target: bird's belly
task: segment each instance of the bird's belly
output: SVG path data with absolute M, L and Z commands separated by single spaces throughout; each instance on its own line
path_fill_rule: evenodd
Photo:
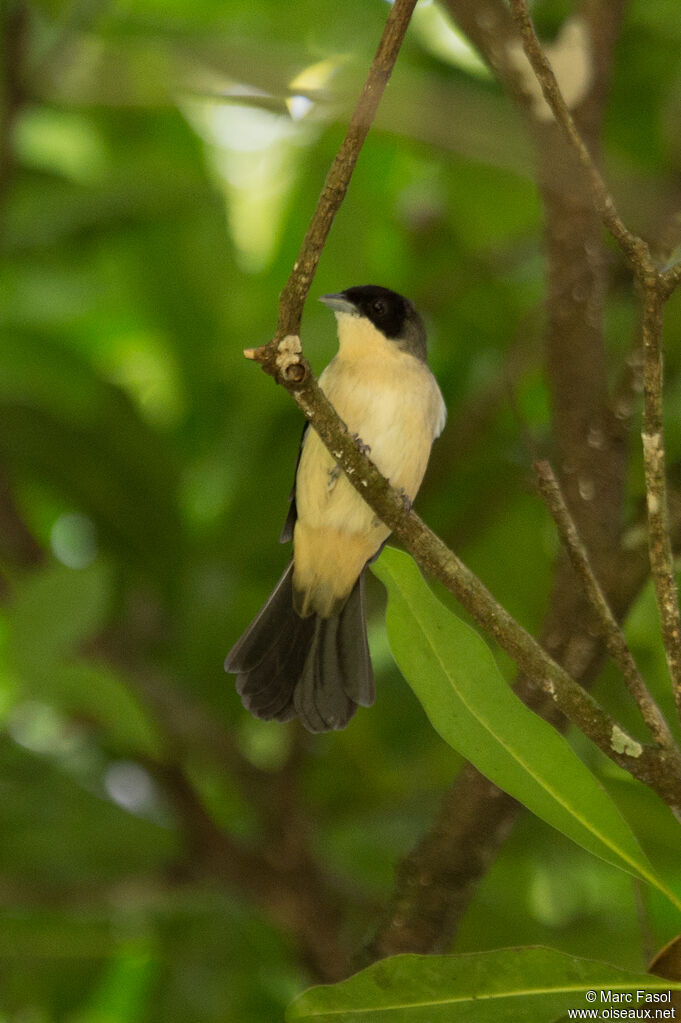
M 411 500 L 415 497 L 424 475 L 433 438 L 432 418 L 419 393 L 418 399 L 403 388 L 384 388 L 377 394 L 376 388 L 356 386 L 350 398 L 344 402 L 345 408 L 338 408 L 332 392 L 329 396 L 350 431 L 369 447 L 369 456 L 393 487 L 404 492 Z M 298 517 L 312 528 L 326 527 L 351 533 L 363 532 L 375 528 L 376 516 L 337 465 L 315 432 L 309 429 L 304 445 L 297 477 L 296 498 Z
M 338 613 L 367 561 L 374 556 L 390 532 L 344 475 L 313 429 L 307 430 L 296 480 L 297 521 L 294 533 L 294 571 L 293 584 L 295 608 L 302 616 L 314 612 L 326 617 Z M 365 358 L 351 365 L 337 357 L 320 378 L 321 386 L 352 434 L 356 434 L 369 449 L 370 457 L 392 486 L 414 499 L 425 472 L 433 438 L 441 427 L 443 415 L 442 397 L 434 380 L 425 366 L 398 353 L 381 359 L 380 363 Z

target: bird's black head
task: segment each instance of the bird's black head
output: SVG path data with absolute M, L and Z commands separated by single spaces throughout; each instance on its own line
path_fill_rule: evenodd
M 346 313 L 367 318 L 386 338 L 394 342 L 401 348 L 418 358 L 425 361 L 426 357 L 426 338 L 425 329 L 421 318 L 410 301 L 392 290 L 378 285 L 364 285 L 351 287 L 337 294 L 322 296 L 320 300 L 339 313 Z

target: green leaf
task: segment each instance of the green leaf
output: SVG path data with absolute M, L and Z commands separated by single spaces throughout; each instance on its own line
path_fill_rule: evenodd
M 526 947 L 450 956 L 399 955 L 376 963 L 347 980 L 335 985 L 312 988 L 301 995 L 289 1006 L 286 1016 L 288 1023 L 304 1020 L 362 1023 L 377 1019 L 385 1023 L 435 1023 L 439 1021 L 469 1021 L 478 1023 L 551 1023 L 571 1009 L 601 1009 L 619 1003 L 631 1008 L 654 1005 L 654 994 L 681 989 L 681 985 L 641 973 L 630 973 L 605 963 L 579 958 L 541 947 Z M 611 993 L 623 994 L 625 998 L 614 1000 Z
M 679 901 L 656 875 L 632 832 L 599 782 L 577 756 L 563 736 L 524 705 L 503 680 L 490 649 L 474 630 L 454 616 L 431 592 L 411 557 L 388 547 L 373 570 L 388 589 L 387 629 L 391 647 L 398 665 L 442 738 L 477 767 L 481 773 L 581 846 L 610 863 L 652 883 L 679 906 Z

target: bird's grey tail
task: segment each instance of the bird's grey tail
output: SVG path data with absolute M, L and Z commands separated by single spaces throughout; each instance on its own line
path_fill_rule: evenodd
M 291 562 L 265 605 L 229 653 L 225 662 L 225 670 L 238 675 L 236 687 L 245 707 L 258 718 L 285 721 L 297 716 L 310 732 L 319 732 L 344 728 L 359 706 L 369 706 L 374 702 L 375 690 L 366 630 L 364 572 L 360 576 L 343 608 L 337 616 L 326 619 L 313 615 L 302 619 L 293 608 L 292 578 L 293 566 Z

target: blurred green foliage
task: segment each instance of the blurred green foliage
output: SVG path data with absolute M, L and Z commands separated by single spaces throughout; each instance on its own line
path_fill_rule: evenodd
M 252 894 L 196 868 L 192 837 L 163 781 L 168 763 L 179 764 L 208 817 L 229 836 L 267 844 L 261 825 L 210 737 L 223 732 L 247 764 L 274 775 L 287 756 L 297 728 L 251 721 L 222 670 L 224 655 L 274 583 L 288 556 L 276 541 L 285 514 L 301 424 L 291 400 L 242 358 L 242 349 L 270 339 L 278 299 L 386 16 L 383 1 L 147 0 L 73 2 L 30 2 L 15 59 L 21 99 L 3 96 L 10 159 L 0 178 L 0 464 L 19 514 L 45 554 L 28 560 L 5 557 L 0 634 L 0 1023 L 136 1023 L 273 1019 L 311 978 L 285 925 L 278 927 Z M 426 28 L 408 36 L 384 104 L 326 248 L 311 297 L 359 283 L 379 282 L 411 296 L 428 321 L 431 361 L 450 409 L 450 424 L 438 446 L 417 508 L 529 630 L 540 627 L 556 544 L 545 514 L 528 490 L 527 431 L 542 446 L 550 417 L 541 368 L 542 221 L 521 122 L 497 85 L 464 54 L 436 54 Z M 299 778 L 315 855 L 348 894 L 347 945 L 356 948 L 390 890 L 394 865 L 426 828 L 457 765 L 391 663 L 382 629 L 382 592 L 373 581 L 371 639 L 378 679 L 378 702 L 338 735 L 296 738 L 305 754 Z M 459 950 L 538 942 L 638 969 L 675 927 L 665 903 L 532 819 L 524 819 L 480 888 L 458 936 Z M 662 209 L 678 208 L 681 25 L 676 4 L 635 0 L 629 6 L 618 53 L 606 130 L 605 161 L 626 218 L 645 234 Z M 653 797 L 587 749 L 584 755 L 597 767 L 651 854 L 673 860 L 668 815 Z M 634 643 L 655 689 L 665 684 L 652 600 L 644 593 L 632 621 Z M 625 287 L 614 287 L 607 316 L 614 375 L 630 346 L 634 304 Z M 305 349 L 318 371 L 334 353 L 333 319 L 311 300 L 303 320 Z M 671 388 L 679 389 L 681 301 L 669 304 L 667 362 Z M 173 731 L 160 709 L 167 694 L 210 727 Z M 534 4 L 539 24 L 551 35 L 572 5 L 545 0 Z M 681 419 L 669 416 L 669 450 L 681 452 Z M 611 685 L 606 699 L 623 719 L 631 712 Z M 631 472 L 631 506 L 642 491 L 640 473 Z M 3 9 L 4 28 L 20 6 L 12 0 Z

